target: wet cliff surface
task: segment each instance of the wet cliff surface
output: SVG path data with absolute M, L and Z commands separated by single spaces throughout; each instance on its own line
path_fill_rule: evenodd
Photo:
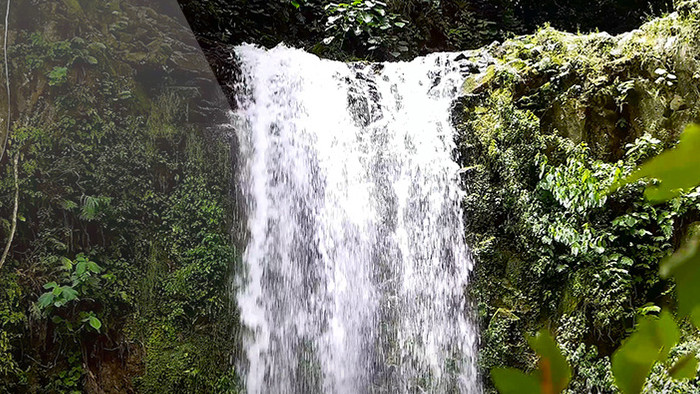
M 465 68 L 473 69 L 453 110 L 465 188 L 465 217 L 467 242 L 474 248 L 475 268 L 472 296 L 478 304 L 481 317 L 480 361 L 485 372 L 496 366 L 536 367 L 525 338 L 544 326 L 552 330 L 574 370 L 570 392 L 614 392 L 609 358 L 641 315 L 658 313 L 658 306 L 674 307 L 673 284 L 658 278 L 658 261 L 678 245 L 686 226 L 699 218 L 696 197 L 679 198 L 667 204 L 652 206 L 646 203 L 639 188 L 610 195 L 606 191 L 618 178 L 648 158 L 675 144 L 686 124 L 700 121 L 699 89 L 698 3 L 685 1 L 673 14 L 649 22 L 634 31 L 615 36 L 603 33 L 585 35 L 564 33 L 548 28 L 462 55 Z M 657 364 L 645 389 L 651 393 L 666 390 L 697 391 L 697 382 L 673 383 Z M 682 344 L 674 352 L 686 349 L 697 351 L 697 335 L 687 326 Z

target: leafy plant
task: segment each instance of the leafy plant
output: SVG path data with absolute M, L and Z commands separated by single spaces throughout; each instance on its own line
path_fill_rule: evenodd
M 99 275 L 103 270 L 98 264 L 89 260 L 84 254 L 79 254 L 74 261 L 65 257 L 61 258 L 64 284 L 62 285 L 54 281 L 44 284 L 44 289 L 49 290 L 39 297 L 37 304 L 38 310 L 49 315 L 55 311 L 72 303 L 80 301 L 80 297 L 89 297 L 94 289 L 98 287 L 100 280 Z M 77 328 L 71 318 L 54 315 L 52 320 L 56 323 L 63 322 L 69 331 L 80 330 L 85 322 L 96 331 L 100 330 L 102 323 L 95 315 L 93 311 L 80 311 Z
M 85 372 L 81 364 L 81 357 L 80 353 L 72 353 L 67 358 L 68 368 L 65 369 L 53 374 L 51 383 L 49 388 L 58 392 L 74 394 L 78 394 L 81 393 L 81 381 Z
M 67 67 L 55 67 L 49 72 L 48 76 L 49 86 L 60 86 L 66 83 L 67 79 Z
M 82 206 L 80 212 L 80 217 L 85 220 L 92 221 L 103 215 L 110 205 L 112 200 L 110 197 L 98 196 L 82 196 L 81 199 Z
M 644 178 L 652 178 L 657 180 L 645 189 L 645 197 L 652 202 L 661 202 L 670 200 L 700 183 L 700 156 L 697 152 L 700 145 L 700 125 L 691 125 L 682 133 L 679 143 L 675 148 L 662 153 L 643 165 L 615 186 L 612 190 L 613 191 L 624 185 L 633 183 Z
M 613 190 L 644 178 L 653 179 L 652 183 L 646 186 L 645 196 L 650 200 L 657 203 L 667 201 L 700 184 L 700 174 L 697 153 L 700 149 L 700 125 L 690 125 L 684 131 L 677 146 L 653 158 L 613 188 Z M 657 321 L 644 321 L 639 324 L 636 331 L 616 353 L 613 359 L 613 367 L 617 384 L 624 393 L 637 393 L 641 391 L 653 364 L 657 361 L 665 361 L 671 347 L 675 345 L 679 338 L 678 328 L 668 312 L 663 312 Z M 700 251 L 698 247 L 700 236 L 696 226 L 691 226 L 687 239 L 675 253 L 660 263 L 660 274 L 663 278 L 675 278 L 678 303 L 678 312 L 680 316 L 689 316 L 696 326 L 700 328 L 700 292 L 696 286 L 700 277 Z M 677 379 L 692 378 L 697 373 L 698 361 L 694 355 L 688 353 L 669 369 L 669 375 Z
M 677 323 L 669 312 L 663 310 L 658 317 L 646 313 L 637 324 L 635 330 L 614 353 L 612 359 L 612 370 L 617 386 L 623 394 L 636 394 L 642 392 L 653 366 L 658 363 L 667 363 L 672 348 L 678 344 L 681 336 Z M 617 182 L 610 188 L 611 192 L 646 178 L 650 181 L 646 186 L 645 196 L 652 202 L 661 203 L 677 197 L 700 185 L 700 163 L 696 152 L 700 151 L 700 125 L 689 125 L 683 133 L 677 146 L 673 149 L 662 153 L 641 166 L 631 174 Z M 700 291 L 697 286 L 700 279 L 700 226 L 691 226 L 687 239 L 676 252 L 661 262 L 659 273 L 663 278 L 675 278 L 678 301 L 678 313 L 682 317 L 687 315 L 696 326 L 700 328 Z M 516 370 L 505 370 L 493 369 L 492 376 L 497 388 L 503 393 L 560 393 L 566 386 L 553 385 L 549 380 L 540 378 L 539 381 Z M 687 353 L 666 370 L 673 379 L 689 379 L 697 375 L 698 361 L 694 353 Z M 542 361 L 551 359 L 552 349 L 533 347 Z M 632 223 L 627 225 L 632 228 L 638 225 L 637 219 L 630 217 Z M 568 362 L 559 360 L 560 368 L 569 368 Z M 540 376 L 550 376 L 540 370 Z M 649 305 L 644 310 L 651 310 Z M 515 391 L 519 386 L 521 391 Z
M 370 52 L 380 49 L 388 50 L 393 57 L 398 57 L 402 54 L 409 52 L 409 44 L 405 41 L 398 38 L 399 32 L 409 23 L 399 15 L 388 12 L 386 3 L 376 0 L 355 0 L 351 3 L 330 3 L 325 8 L 327 14 L 326 31 L 328 35 L 323 41 L 326 46 L 336 41 L 340 46 L 346 40 L 354 40 L 359 45 L 363 45 Z
M 528 375 L 514 368 L 497 368 L 491 371 L 492 377 L 496 386 L 501 393 L 506 394 L 533 393 L 558 393 L 565 389 L 571 378 L 571 368 L 552 337 L 547 330 L 543 330 L 528 340 L 531 347 L 539 356 L 538 369 L 533 373 Z
M 659 317 L 651 316 L 644 317 L 637 325 L 635 333 L 629 337 L 615 353 L 612 359 L 612 369 L 618 388 L 624 393 L 638 393 L 642 391 L 647 376 L 656 362 L 663 362 L 668 358 L 670 350 L 676 345 L 680 338 L 680 333 L 671 315 L 667 312 L 662 312 Z

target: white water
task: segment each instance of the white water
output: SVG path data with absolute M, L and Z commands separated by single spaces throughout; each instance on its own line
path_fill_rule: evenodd
M 233 123 L 240 141 L 243 190 L 246 194 L 249 238 L 244 258 L 249 271 L 240 278 L 238 300 L 242 321 L 250 330 L 244 339 L 245 355 L 241 363 L 248 393 L 314 393 L 479 392 L 475 364 L 475 333 L 464 291 L 472 264 L 464 238 L 457 164 L 452 160 L 454 131 L 449 120 L 451 102 L 463 79 L 449 54 L 432 55 L 409 63 L 351 64 L 323 60 L 302 51 L 281 47 L 268 51 L 242 45 L 234 50 L 242 71 Z

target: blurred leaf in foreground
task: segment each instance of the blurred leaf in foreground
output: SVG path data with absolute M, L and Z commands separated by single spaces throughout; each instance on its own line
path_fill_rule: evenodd
M 689 315 L 696 326 L 700 328 L 700 286 L 697 285 L 700 283 L 700 222 L 696 222 L 689 227 L 687 238 L 675 253 L 663 260 L 660 265 L 660 275 L 664 278 L 674 277 L 676 284 L 676 291 L 678 302 L 678 311 L 679 315 L 684 316 Z
M 529 375 L 515 368 L 494 368 L 491 372 L 492 378 L 496 387 L 501 394 L 538 394 L 542 393 L 539 381 L 537 377 L 533 375 Z
M 698 366 L 698 361 L 694 354 L 690 353 L 685 355 L 680 359 L 670 368 L 668 372 L 673 378 L 678 380 L 683 379 L 690 379 L 695 378 Z
M 667 312 L 662 312 L 658 318 L 647 316 L 641 319 L 636 330 L 618 349 L 612 356 L 612 370 L 617 386 L 623 394 L 633 394 L 640 393 L 649 374 L 655 362 L 666 360 L 671 349 L 680 340 L 680 332 L 672 316 Z
M 687 126 L 680 138 L 678 145 L 674 148 L 666 151 L 653 158 L 641 166 L 618 184 L 613 187 L 613 191 L 623 186 L 637 181 L 644 178 L 652 178 L 658 180 L 656 184 L 648 186 L 645 191 L 645 195 L 648 200 L 654 202 L 663 202 L 677 196 L 680 192 L 694 187 L 700 184 L 700 125 L 693 125 Z
M 561 393 L 567 386 L 571 377 L 571 368 L 550 333 L 546 330 L 541 330 L 538 334 L 528 339 L 530 345 L 540 357 L 538 369 L 529 375 L 512 368 L 496 368 L 492 370 L 492 377 L 495 385 L 501 394 L 552 394 Z

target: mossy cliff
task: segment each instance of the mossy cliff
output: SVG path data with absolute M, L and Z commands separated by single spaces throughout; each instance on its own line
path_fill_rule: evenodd
M 93 1 L 73 0 L 55 1 L 13 0 L 10 17 L 9 51 L 12 118 L 8 147 L 0 164 L 0 227 L 3 249 L 16 216 L 17 225 L 11 251 L 0 271 L 0 392 L 207 392 L 236 390 L 230 360 L 235 348 L 236 315 L 231 306 L 228 287 L 230 274 L 239 258 L 229 232 L 235 220 L 231 190 L 231 146 L 228 135 L 217 126 L 227 121 L 228 104 L 176 3 L 129 0 Z M 15 190 L 19 190 L 17 216 L 13 215 Z M 2 93 L 0 108 L 8 103 Z
M 673 283 L 658 278 L 658 262 L 678 244 L 687 225 L 699 217 L 699 196 L 691 194 L 656 207 L 645 202 L 639 186 L 608 195 L 607 188 L 641 161 L 673 145 L 686 124 L 700 120 L 700 4 L 695 1 L 679 3 L 677 12 L 644 24 L 640 29 L 614 37 L 604 33 L 585 35 L 564 33 L 545 27 L 533 35 L 523 36 L 465 54 L 468 59 L 489 63 L 466 81 L 453 113 L 459 133 L 458 150 L 467 196 L 465 202 L 466 234 L 477 262 L 471 292 L 477 304 L 481 331 L 480 358 L 487 387 L 491 387 L 487 370 L 495 366 L 512 366 L 524 369 L 534 368 L 536 360 L 525 339 L 543 327 L 551 328 L 575 371 L 570 392 L 614 392 L 609 358 L 641 315 L 658 313 L 659 306 L 674 306 Z M 653 391 L 675 389 L 681 392 L 698 392 L 698 380 L 672 383 L 661 365 L 656 367 L 646 389 Z M 689 329 L 680 348 L 700 350 L 700 338 Z

